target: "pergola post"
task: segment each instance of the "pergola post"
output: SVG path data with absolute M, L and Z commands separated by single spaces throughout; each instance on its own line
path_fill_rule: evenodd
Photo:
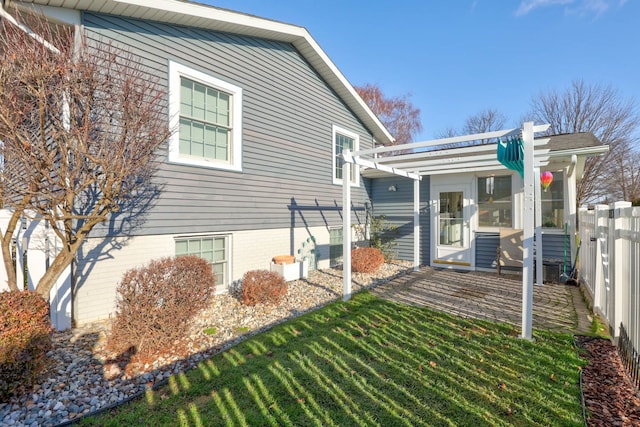
M 532 340 L 532 317 L 533 295 L 533 248 L 534 226 L 535 195 L 534 168 L 534 141 L 533 122 L 524 122 L 522 134 L 524 147 L 524 204 L 523 243 L 522 304 L 522 327 L 521 338 Z
M 540 168 L 535 168 L 534 171 L 535 205 L 535 251 L 536 273 L 536 277 L 535 284 L 539 285 L 543 285 L 543 256 L 542 233 L 542 222 L 541 203 L 540 176 Z
M 344 160 L 342 167 L 343 204 L 343 301 L 349 300 L 352 294 L 351 285 L 351 208 L 351 187 L 350 183 L 351 169 L 351 162 Z M 345 149 L 343 153 L 345 160 L 350 158 L 350 150 Z M 358 167 L 356 164 L 354 167 Z
M 414 196 L 413 228 L 414 238 L 414 271 L 418 271 L 420 264 L 420 198 L 420 179 L 414 179 L 414 184 L 413 188 Z

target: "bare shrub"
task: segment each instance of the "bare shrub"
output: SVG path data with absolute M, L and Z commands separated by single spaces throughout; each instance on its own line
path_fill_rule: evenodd
M 18 389 L 32 386 L 39 377 L 47 365 L 46 353 L 52 347 L 51 334 L 52 330 L 49 315 L 49 304 L 39 295 L 34 292 L 11 291 L 0 293 L 0 358 L 0 401 L 3 401 Z
M 277 273 L 264 270 L 253 270 L 244 274 L 242 281 L 242 289 L 241 300 L 243 304 L 250 305 L 254 305 L 258 303 L 267 304 L 278 304 L 288 291 L 288 286 L 283 276 Z
M 166 352 L 172 349 L 188 335 L 190 321 L 203 309 L 210 305 L 215 289 L 215 277 L 209 264 L 203 259 L 193 256 L 183 256 L 172 258 L 165 258 L 151 261 L 149 265 L 127 271 L 117 289 L 117 302 L 115 318 L 106 346 L 112 351 L 117 352 L 129 351 L 133 348 L 139 357 Z
M 353 271 L 364 273 L 373 273 L 378 270 L 380 266 L 384 263 L 384 255 L 379 249 L 370 247 L 355 248 L 351 254 L 351 262 Z

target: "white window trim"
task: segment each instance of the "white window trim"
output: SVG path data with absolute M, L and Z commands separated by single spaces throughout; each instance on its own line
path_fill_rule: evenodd
M 540 171 L 541 173 L 547 171 L 554 173 L 562 172 L 563 188 L 563 223 L 562 227 L 545 227 L 542 224 L 542 234 L 565 234 L 564 224 L 570 222 L 567 207 L 571 202 L 567 200 L 567 179 L 566 169 L 561 170 L 557 170 L 541 169 Z
M 338 126 L 334 125 L 332 127 L 332 174 L 333 184 L 342 185 L 343 179 L 336 178 L 335 156 L 336 148 L 336 134 L 340 134 L 348 137 L 354 139 L 354 148 L 352 151 L 359 151 L 359 135 L 356 133 L 347 130 Z M 354 168 L 355 174 L 355 182 L 350 182 L 351 187 L 360 187 L 360 176 L 359 169 L 356 165 L 352 164 L 352 168 Z
M 169 162 L 203 167 L 235 171 L 242 171 L 242 89 L 234 85 L 175 62 L 169 60 L 169 126 L 173 132 L 169 142 Z M 180 90 L 180 80 L 181 76 L 227 93 L 231 95 L 231 107 L 232 121 L 231 140 L 232 150 L 230 154 L 231 159 L 230 163 L 204 159 L 192 158 L 180 156 L 179 149 Z
M 225 242 L 227 247 L 227 276 L 224 284 L 216 283 L 216 294 L 228 291 L 231 285 L 232 280 L 233 258 L 233 243 L 232 234 L 224 233 L 196 233 L 198 234 L 186 235 L 178 235 L 174 236 L 174 257 L 175 255 L 175 243 L 179 241 L 210 238 L 225 238 Z
M 501 229 L 516 229 L 521 228 L 515 225 L 521 223 L 517 216 L 521 215 L 516 209 L 516 200 L 518 192 L 513 190 L 518 186 L 516 178 L 516 174 L 510 174 L 503 170 L 504 171 L 489 172 L 489 174 L 475 174 L 473 182 L 473 189 L 475 204 L 478 207 L 478 179 L 494 175 L 495 176 L 511 176 L 511 205 L 512 223 L 511 227 L 480 226 L 479 221 L 479 213 L 475 213 L 476 218 L 474 223 L 476 228 L 476 231 L 482 233 L 491 233 L 500 232 Z

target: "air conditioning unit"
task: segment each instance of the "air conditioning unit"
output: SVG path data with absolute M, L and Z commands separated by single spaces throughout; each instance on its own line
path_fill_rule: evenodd
M 543 261 L 543 281 L 553 283 L 561 283 L 562 265 L 562 261 Z

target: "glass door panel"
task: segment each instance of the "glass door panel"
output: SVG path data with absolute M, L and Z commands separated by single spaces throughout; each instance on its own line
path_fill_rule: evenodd
M 439 195 L 440 204 L 439 213 L 439 227 L 440 233 L 439 244 L 447 246 L 463 247 L 464 243 L 464 234 L 463 229 L 464 225 L 463 210 L 463 192 L 441 192 Z

